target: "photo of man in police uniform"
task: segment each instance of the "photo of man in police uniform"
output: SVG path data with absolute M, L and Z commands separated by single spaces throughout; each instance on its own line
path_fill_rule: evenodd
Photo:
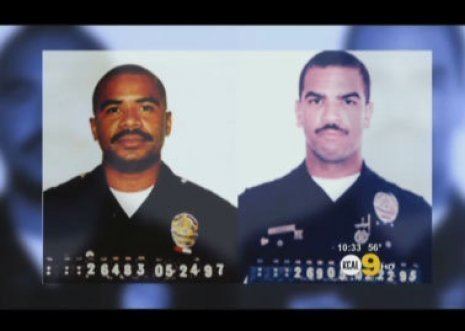
M 71 261 L 78 257 L 82 259 L 104 257 L 130 261 L 142 256 L 149 265 L 157 258 L 162 268 L 171 262 L 175 268 L 184 263 L 189 268 L 198 261 L 200 269 L 184 277 L 178 273 L 186 271 L 176 269 L 176 281 L 188 281 L 207 280 L 230 281 L 234 279 L 236 210 L 230 203 L 211 192 L 173 173 L 161 158 L 165 139 L 172 132 L 172 113 L 168 111 L 165 87 L 159 78 L 146 68 L 132 63 L 115 67 L 106 73 L 97 83 L 92 96 L 93 116 L 90 120 L 91 133 L 102 150 L 102 162 L 94 169 L 44 192 L 44 263 L 44 281 L 66 281 L 69 274 L 73 273 L 75 279 L 85 279 L 83 274 L 89 270 L 75 270 L 72 266 L 65 270 L 50 267 L 64 259 Z M 153 270 L 137 270 L 141 273 L 136 280 L 145 281 L 162 281 L 173 276 L 165 273 L 158 279 L 153 279 Z M 208 270 L 207 276 L 200 266 L 210 263 L 213 268 L 217 262 L 225 267 L 218 273 L 214 270 Z M 118 280 L 135 279 L 127 276 L 113 277 Z
M 245 190 L 239 197 L 240 248 L 243 278 L 247 283 L 284 280 L 301 281 L 308 275 L 296 273 L 294 268 L 298 266 L 302 271 L 308 266 L 325 266 L 320 281 L 328 280 L 326 272 L 332 268 L 338 271 L 329 280 L 338 280 L 340 275 L 340 262 L 346 256 L 352 254 L 360 258 L 367 253 L 373 253 L 380 262 L 395 268 L 405 268 L 409 270 L 407 278 L 400 280 L 397 274 L 396 282 L 431 282 L 431 206 L 420 196 L 404 189 L 377 174 L 366 163 L 362 154 L 362 142 L 364 130 L 369 129 L 375 106 L 370 98 L 370 75 L 365 65 L 351 53 L 344 51 L 323 51 L 311 58 L 301 71 L 299 83 L 299 97 L 295 106 L 297 124 L 304 132 L 306 147 L 306 158 L 297 168 L 281 178 Z M 276 267 L 272 273 L 266 272 L 267 267 Z M 376 276 L 386 278 L 380 271 Z

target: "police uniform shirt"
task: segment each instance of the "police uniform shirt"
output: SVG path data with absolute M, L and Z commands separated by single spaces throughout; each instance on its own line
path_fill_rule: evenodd
M 334 203 L 309 175 L 304 161 L 300 166 L 282 178 L 246 190 L 239 198 L 239 206 L 240 246 L 243 277 L 250 276 L 249 272 L 260 263 L 265 266 L 272 265 L 276 260 L 280 266 L 287 260 L 292 263 L 298 259 L 303 263 L 310 259 L 315 265 L 318 260 L 334 262 L 337 269 L 342 256 L 352 253 L 361 256 L 368 252 L 368 245 L 372 243 L 381 244 L 381 249 L 377 253 L 383 263 L 405 263 L 409 266 L 416 264 L 420 270 L 416 276 L 419 281 L 429 282 L 431 265 L 431 208 L 424 199 L 385 180 L 368 168 L 364 162 L 359 178 Z M 374 205 L 376 197 L 388 198 L 387 217 Z M 356 250 L 356 242 L 360 243 L 361 251 Z M 369 219 L 370 231 L 367 226 Z
M 236 208 L 215 194 L 177 176 L 163 162 L 157 183 L 147 198 L 130 219 L 110 191 L 101 164 L 88 174 L 75 178 L 59 186 L 48 190 L 44 194 L 44 231 L 45 239 L 44 256 L 59 260 L 66 256 L 74 257 L 83 255 L 90 250 L 97 256 L 109 256 L 130 257 L 144 256 L 152 260 L 156 258 L 177 263 L 192 263 L 194 258 L 198 258 L 200 262 L 225 263 L 223 280 L 232 280 L 237 273 L 234 269 L 236 248 L 235 241 L 236 219 Z M 199 224 L 198 237 L 191 254 L 184 254 L 176 250 L 171 234 L 171 223 L 174 217 L 181 213 L 187 213 L 195 217 Z

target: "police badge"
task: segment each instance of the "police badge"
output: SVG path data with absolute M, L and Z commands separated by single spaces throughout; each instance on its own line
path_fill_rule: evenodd
M 398 216 L 399 208 L 399 204 L 397 199 L 394 194 L 390 193 L 381 192 L 377 192 L 374 197 L 373 203 L 376 215 L 384 224 L 392 224 Z
M 188 213 L 185 212 L 178 214 L 172 219 L 171 226 L 171 235 L 175 245 L 174 251 L 185 254 L 191 254 L 192 252 L 191 248 L 193 247 L 198 237 L 199 224 L 195 217 Z

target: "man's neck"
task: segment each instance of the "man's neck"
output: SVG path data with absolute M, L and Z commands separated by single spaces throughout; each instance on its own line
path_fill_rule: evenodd
M 132 173 L 122 172 L 116 169 L 108 164 L 103 164 L 103 166 L 107 182 L 110 187 L 116 190 L 123 192 L 134 192 L 141 191 L 155 185 L 159 177 L 161 166 L 161 161 L 158 161 L 152 166 L 140 172 L 136 173 Z
M 311 151 L 307 151 L 306 165 L 309 173 L 312 176 L 331 179 L 336 179 L 350 176 L 361 172 L 363 161 L 360 153 L 356 153 L 352 156 L 343 161 L 337 162 L 328 162 L 323 160 L 317 156 Z

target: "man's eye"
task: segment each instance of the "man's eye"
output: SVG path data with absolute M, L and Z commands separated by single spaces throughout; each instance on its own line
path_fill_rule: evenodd
M 344 103 L 347 105 L 355 105 L 358 103 L 354 100 L 350 99 L 344 99 Z
M 154 107 L 151 105 L 143 105 L 141 109 L 142 109 L 142 111 L 146 112 L 150 112 L 154 110 Z
M 109 107 L 111 108 L 107 108 L 105 112 L 108 114 L 111 114 L 116 113 L 120 110 L 119 109 L 118 107 Z
M 320 105 L 322 103 L 322 99 L 316 98 L 314 99 L 309 99 L 309 104 Z

